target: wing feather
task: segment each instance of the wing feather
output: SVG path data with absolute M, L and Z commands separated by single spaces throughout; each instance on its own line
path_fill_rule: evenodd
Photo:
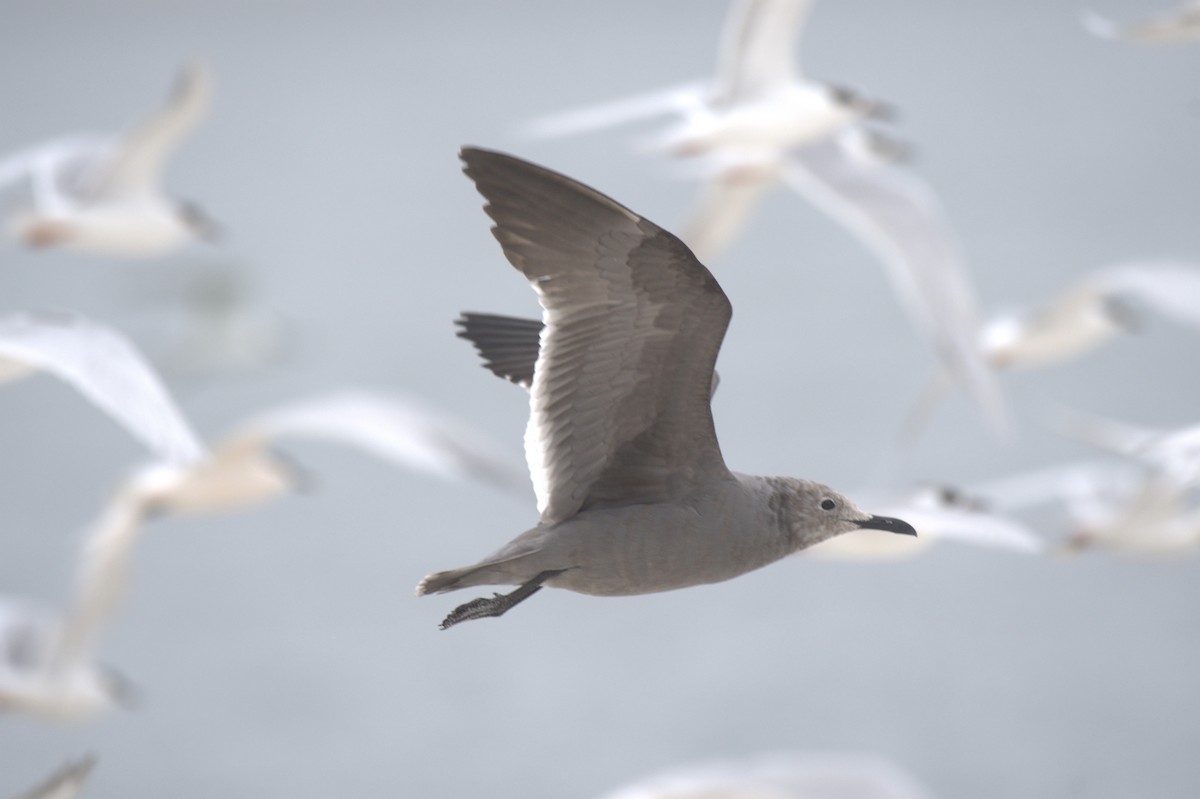
M 696 475 L 726 472 L 713 428 L 709 399 L 715 360 L 730 316 L 729 302 L 714 279 L 680 240 L 595 190 L 562 175 L 503 154 L 464 147 L 464 170 L 488 202 L 484 209 L 495 223 L 492 231 L 511 263 L 529 279 L 543 308 L 543 328 L 531 386 L 531 419 L 526 435 L 526 452 L 544 523 L 560 521 L 585 508 L 611 503 L 654 501 L 687 489 Z

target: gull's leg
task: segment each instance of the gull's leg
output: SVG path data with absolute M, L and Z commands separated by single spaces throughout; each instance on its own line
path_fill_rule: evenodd
M 565 569 L 543 571 L 508 594 L 495 593 L 492 598 L 479 598 L 459 606 L 450 613 L 439 626 L 439 629 L 445 630 L 461 622 L 486 617 L 498 617 L 517 604 L 539 591 L 545 581 L 563 573 Z

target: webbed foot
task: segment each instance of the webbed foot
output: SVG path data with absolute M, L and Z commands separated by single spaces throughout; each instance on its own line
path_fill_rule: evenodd
M 501 616 L 511 608 L 541 590 L 543 582 L 566 571 L 562 569 L 543 571 L 508 594 L 494 593 L 491 598 L 484 597 L 478 598 L 457 607 L 439 624 L 439 629 L 445 630 L 462 622 L 480 618 Z

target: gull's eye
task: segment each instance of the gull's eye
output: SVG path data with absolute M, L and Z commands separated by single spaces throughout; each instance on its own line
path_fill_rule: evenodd
M 836 503 L 833 499 L 826 498 L 821 501 L 820 505 L 821 509 L 828 511 L 832 510 L 836 507 Z

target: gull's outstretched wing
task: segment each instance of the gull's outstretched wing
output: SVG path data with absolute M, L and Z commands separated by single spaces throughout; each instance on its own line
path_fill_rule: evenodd
M 206 114 L 211 100 L 211 80 L 208 69 L 202 63 L 194 62 L 184 67 L 166 104 L 156 113 L 141 123 L 122 139 L 108 161 L 91 176 L 85 191 L 91 196 L 126 196 L 157 192 L 160 176 L 166 159 Z
M 1008 421 L 1005 406 L 995 375 L 987 364 L 978 340 L 980 327 L 975 298 L 956 238 L 933 191 L 915 176 L 869 157 L 861 145 L 861 131 L 852 129 L 843 136 L 823 141 L 798 150 L 783 173 L 786 182 L 862 240 L 882 260 L 892 284 L 916 326 L 929 338 L 943 364 L 978 405 L 996 430 L 1004 430 Z
M 1190 2 L 1175 9 L 1158 14 L 1141 21 L 1123 24 L 1090 11 L 1084 12 L 1083 23 L 1090 32 L 1102 38 L 1119 39 L 1146 44 L 1173 44 L 1200 40 L 1200 3 Z
M 855 753 L 814 752 L 769 754 L 738 760 L 697 764 L 670 770 L 644 779 L 606 795 L 604 799 L 771 799 L 926 799 L 931 795 L 913 777 L 883 758 Z
M 801 81 L 796 52 L 801 30 L 812 5 L 812 0 L 736 0 L 730 9 L 722 35 L 717 79 L 709 100 L 716 106 L 734 103 Z
M 18 799 L 76 799 L 81 793 L 97 760 L 92 756 L 88 756 L 80 760 L 67 764 L 54 773 L 42 783 L 17 798 Z
M 730 304 L 714 278 L 677 238 L 600 193 L 565 176 L 500 153 L 464 147 L 465 172 L 488 202 L 484 209 L 495 222 L 493 232 L 511 263 L 526 276 L 538 295 L 545 325 L 531 388 L 531 420 L 526 435 L 526 453 L 543 521 L 550 523 L 566 519 L 585 507 L 662 499 L 687 489 L 696 477 L 726 472 L 714 431 L 709 400 L 714 364 L 731 314 Z
M 298 402 L 268 412 L 242 425 L 234 437 L 254 436 L 264 441 L 290 437 L 322 439 L 355 446 L 384 459 L 451 479 L 475 479 L 527 496 L 528 482 L 523 471 L 486 435 L 470 428 L 462 422 L 408 398 L 359 390 L 347 390 Z
M 531 387 L 540 345 L 540 334 L 545 325 L 540 321 L 500 315 L 465 312 L 454 322 L 463 329 L 456 335 L 470 341 L 484 361 L 484 366 L 497 376 L 521 386 L 527 390 Z M 714 370 L 711 393 L 715 395 L 719 382 L 719 374 Z
M 92 663 L 100 634 L 111 619 L 123 597 L 128 580 L 134 545 L 139 537 L 147 510 L 142 497 L 136 490 L 121 488 L 85 535 L 79 559 L 76 594 L 62 621 L 47 667 L 50 673 L 66 674 Z
M 525 124 L 522 129 L 526 135 L 539 138 L 554 138 L 588 132 L 669 114 L 685 114 L 699 109 L 703 104 L 706 88 L 701 82 L 659 90 L 544 116 Z
M 22 313 L 0 319 L 0 362 L 35 368 L 53 374 L 76 388 L 88 399 L 118 422 L 160 458 L 175 462 L 190 462 L 203 456 L 203 446 L 148 363 L 127 339 L 116 331 L 75 315 Z
M 485 367 L 498 376 L 523 387 L 528 390 L 532 384 L 535 366 L 540 346 L 540 336 L 544 325 L 540 320 L 526 319 L 493 314 L 464 312 L 454 323 L 461 328 L 457 335 L 471 342 L 483 360 Z

